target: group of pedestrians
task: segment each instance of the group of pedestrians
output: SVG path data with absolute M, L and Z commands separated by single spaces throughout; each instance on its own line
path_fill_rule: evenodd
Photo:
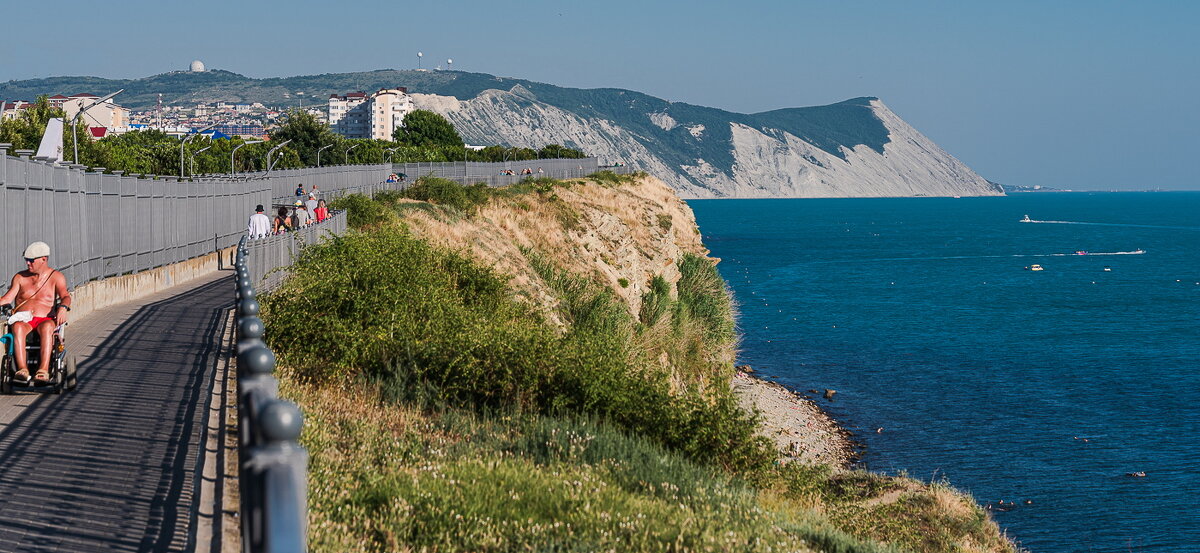
M 323 221 L 329 218 L 329 213 L 324 199 L 318 199 L 319 190 L 315 185 L 306 196 L 302 183 L 296 190 L 296 199 L 290 211 L 287 206 L 279 206 L 273 219 L 268 217 L 264 212 L 264 206 L 260 204 L 256 206 L 255 212 L 249 219 L 247 233 L 250 239 L 259 239 L 271 235 L 279 235 L 291 231 L 295 231 Z

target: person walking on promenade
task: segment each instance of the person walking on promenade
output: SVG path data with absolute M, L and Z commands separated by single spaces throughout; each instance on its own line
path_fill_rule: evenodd
M 310 194 L 314 196 L 319 198 L 320 194 L 320 193 L 319 189 L 317 185 L 313 185 L 311 189 Z
M 298 184 L 298 186 L 294 194 L 297 197 L 301 197 L 305 196 L 305 192 L 303 184 L 301 183 L 302 184 Z
M 312 223 L 312 216 L 308 211 L 303 201 L 296 200 L 292 216 L 294 226 L 298 229 L 308 226 Z
M 255 213 L 249 217 L 247 232 L 248 236 L 251 240 L 262 238 L 271 233 L 271 221 L 264 213 L 264 206 L 260 204 L 256 206 Z
M 317 206 L 317 200 L 315 194 L 310 193 L 307 200 L 305 201 L 305 205 L 310 214 L 315 214 L 315 210 Z
M 273 234 L 279 234 L 292 229 L 293 227 L 292 219 L 288 215 L 287 208 L 282 206 L 277 209 L 277 214 L 274 219 L 272 231 Z
M 48 260 L 50 249 L 46 243 L 38 241 L 30 244 L 23 254 L 27 269 L 16 273 L 12 278 L 9 290 L 0 299 L 0 305 L 15 301 L 14 314 L 9 320 L 12 335 L 16 369 L 14 380 L 27 384 L 30 379 L 26 353 L 26 339 L 30 332 L 37 332 L 43 344 L 53 344 L 53 334 L 56 328 L 66 323 L 72 300 L 66 286 L 65 276 L 60 272 L 49 267 Z M 50 380 L 50 359 L 53 347 L 42 346 L 40 350 L 40 361 L 34 381 L 45 382 Z
M 316 222 L 320 223 L 329 218 L 328 208 L 326 207 L 326 203 L 324 199 L 320 199 L 317 206 L 314 210 L 314 215 L 316 218 Z

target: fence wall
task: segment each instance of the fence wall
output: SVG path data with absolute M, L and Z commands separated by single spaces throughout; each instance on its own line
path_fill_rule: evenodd
M 51 265 L 65 274 L 71 288 L 93 280 L 157 268 L 235 245 L 245 230 L 247 220 L 255 205 L 291 205 L 297 184 L 303 184 L 307 192 L 316 184 L 326 200 L 351 192 L 371 194 L 383 189 L 404 187 L 417 177 L 430 174 L 466 183 L 483 182 L 500 187 L 529 177 L 519 173 L 528 166 L 538 177 L 575 178 L 597 171 L 597 159 L 552 159 L 499 163 L 435 163 L 337 166 L 241 174 L 234 178 L 226 176 L 197 177 L 186 180 L 140 175 L 104 174 L 104 168 L 87 169 L 79 165 L 56 165 L 44 159 L 32 159 L 26 150 L 20 158 L 8 155 L 8 146 L 0 143 L 0 215 L 6 219 L 5 231 L 0 238 L 0 273 L 12 274 L 25 268 L 20 255 L 28 243 L 41 240 L 51 245 Z M 384 183 L 392 172 L 407 175 L 405 183 Z M 499 175 L 505 169 L 514 170 L 515 176 Z
M 271 204 L 273 197 L 291 193 L 298 182 L 318 184 L 323 190 L 373 192 L 389 174 L 390 165 L 332 167 L 256 174 L 233 180 L 227 177 L 180 179 L 103 173 L 103 167 L 88 171 L 78 165 L 64 166 L 29 157 L 27 151 L 19 158 L 8 155 L 7 145 L 0 145 L 0 214 L 5 220 L 5 231 L 0 237 L 0 271 L 10 275 L 25 268 L 20 258 L 25 246 L 34 241 L 43 241 L 51 246 L 51 266 L 65 273 L 70 289 L 96 279 L 139 272 L 189 259 L 235 245 L 245 231 L 248 217 L 256 204 Z

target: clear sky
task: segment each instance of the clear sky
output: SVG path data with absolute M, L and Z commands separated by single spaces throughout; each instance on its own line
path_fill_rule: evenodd
M 253 77 L 283 76 L 416 67 L 418 50 L 424 52 L 423 67 L 432 68 L 454 59 L 453 68 L 521 78 L 564 86 L 628 88 L 671 100 L 746 112 L 825 104 L 859 96 L 878 96 L 897 114 L 985 177 L 1001 183 L 1088 189 L 1200 189 L 1200 98 L 1200 1 L 1085 1 L 766 1 L 744 0 L 553 2 L 361 0 L 357 2 L 222 0 L 194 2 L 136 0 L 107 2 L 62 0 L 53 4 L 53 15 L 0 8 L 4 48 L 0 64 L 0 81 L 62 75 L 133 78 L 186 68 L 192 59 Z

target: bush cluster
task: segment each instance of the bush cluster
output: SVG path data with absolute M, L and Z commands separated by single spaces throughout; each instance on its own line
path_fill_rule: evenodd
M 380 381 L 393 398 L 492 408 L 515 408 L 530 412 L 590 414 L 680 451 L 690 458 L 740 471 L 768 466 L 774 456 L 761 439 L 753 436 L 754 421 L 737 407 L 731 393 L 672 395 L 663 371 L 649 368 L 650 361 L 629 348 L 634 322 L 610 291 L 564 273 L 553 279 L 562 293 L 570 330 L 563 335 L 529 307 L 509 297 L 506 280 L 491 270 L 456 254 L 432 247 L 399 229 L 385 226 L 368 233 L 354 233 L 305 249 L 285 287 L 264 301 L 269 322 L 267 338 L 284 363 L 319 382 L 357 374 Z

